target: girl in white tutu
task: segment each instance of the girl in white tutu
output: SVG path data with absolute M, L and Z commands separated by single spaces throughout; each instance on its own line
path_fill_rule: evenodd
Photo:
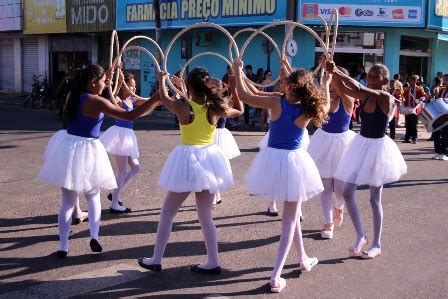
M 250 193 L 264 197 L 270 200 L 283 201 L 282 229 L 277 256 L 270 284 L 272 292 L 280 292 L 286 285 L 285 279 L 281 278 L 281 272 L 290 248 L 293 241 L 298 252 L 301 270 L 310 271 L 318 262 L 318 258 L 309 258 L 304 249 L 300 222 L 298 218 L 300 203 L 322 192 L 323 188 L 319 173 L 312 159 L 306 151 L 300 147 L 305 128 L 312 119 L 319 125 L 325 120 L 329 107 L 329 101 L 328 86 L 331 80 L 329 76 L 325 77 L 325 91 L 314 85 L 311 73 L 303 69 L 294 70 L 286 79 L 286 97 L 265 97 L 252 94 L 245 86 L 242 77 L 242 71 L 243 63 L 239 59 L 233 63 L 233 70 L 236 76 L 237 92 L 242 100 L 252 106 L 272 110 L 272 118 L 268 146 L 257 154 L 246 174 L 245 179 Z
M 213 83 L 207 71 L 203 68 L 195 68 L 189 72 L 186 83 L 189 97 L 186 101 L 177 101 L 169 97 L 165 86 L 167 74 L 163 73 L 158 74 L 161 100 L 168 110 L 176 114 L 179 120 L 182 145 L 178 146 L 172 151 L 164 165 L 159 178 L 159 185 L 167 191 L 161 210 L 153 256 L 149 258 L 141 258 L 137 260 L 141 267 L 153 271 L 159 272 L 162 268 L 161 264 L 163 256 L 171 231 L 173 222 L 178 210 L 191 192 L 195 192 L 197 213 L 203 235 L 207 253 L 207 261 L 201 264 L 192 266 L 191 271 L 209 274 L 217 274 L 221 273 L 218 251 L 217 234 L 212 215 L 213 200 L 216 192 L 225 190 L 233 185 L 233 177 L 229 162 L 221 150 L 214 142 L 217 121 L 221 117 L 235 117 L 240 115 L 242 110 L 242 103 L 238 100 L 234 108 L 229 108 L 219 90 Z
M 253 86 L 250 80 L 245 80 L 246 87 L 255 95 L 261 96 L 272 97 L 284 97 L 286 88 L 286 81 L 287 77 L 286 72 L 282 70 L 280 75 L 281 79 L 279 83 L 280 92 L 274 92 L 262 91 L 258 90 L 255 86 Z M 269 205 L 267 211 L 267 216 L 278 217 L 278 210 L 275 199 L 269 201 Z M 301 143 L 301 147 L 306 150 L 310 142 L 309 134 L 307 129 L 305 128 Z M 269 134 L 269 129 L 260 141 L 258 145 L 261 150 L 268 146 Z M 269 127 L 270 127 L 271 119 L 271 110 L 267 108 L 268 120 Z M 301 222 L 303 217 L 301 205 L 300 204 L 298 216 Z M 287 72 L 290 73 L 292 70 L 292 68 L 288 68 Z M 285 67 L 289 66 L 289 64 L 285 64 Z
M 332 239 L 335 225 L 340 226 L 343 220 L 344 204 L 344 199 L 342 194 L 344 182 L 334 178 L 334 174 L 344 151 L 347 145 L 353 138 L 356 134 L 349 127 L 354 105 L 354 98 L 344 94 L 338 89 L 337 81 L 333 80 L 330 86 L 330 93 L 331 99 L 329 117 L 328 122 L 326 123 L 314 133 L 308 148 L 308 152 L 315 162 L 320 174 L 324 188 L 324 190 L 320 195 L 321 208 L 323 213 L 324 223 L 321 233 L 321 237 L 327 239 Z M 344 69 L 340 68 L 346 75 L 349 72 Z M 335 197 L 334 203 L 332 196 L 334 191 Z
M 59 235 L 60 241 L 56 256 L 63 258 L 67 255 L 69 248 L 68 240 L 70 229 L 70 221 L 78 196 L 78 192 L 84 193 L 88 203 L 88 213 L 91 239 L 90 246 L 93 252 L 101 252 L 102 248 L 98 240 L 101 211 L 100 196 L 100 188 L 112 189 L 117 187 L 114 175 L 104 146 L 98 139 L 101 125 L 105 114 L 129 120 L 137 118 L 155 107 L 159 100 L 151 100 L 132 112 L 128 112 L 99 96 L 112 77 L 113 71 L 108 71 L 107 77 L 102 67 L 97 65 L 90 65 L 80 71 L 74 85 L 67 103 L 67 113 L 68 117 L 67 130 L 61 130 L 55 133 L 49 141 L 44 154 L 45 161 L 39 176 L 42 180 L 62 188 L 62 201 L 58 219 Z
M 235 139 L 230 131 L 225 127 L 226 121 L 226 117 L 220 117 L 217 123 L 215 135 L 214 139 L 214 143 L 220 147 L 223 152 L 225 157 L 230 160 L 237 157 L 241 155 L 241 153 L 239 149 Z M 231 93 L 232 97 L 230 96 L 228 106 L 233 107 L 236 102 L 237 106 L 239 101 L 235 88 L 235 78 L 233 74 L 229 74 L 228 77 L 228 81 L 229 89 Z M 222 202 L 219 190 L 218 192 L 216 192 L 213 205 L 215 206 Z M 219 89 L 223 89 L 222 81 L 213 77 L 213 81 Z M 245 112 L 242 106 L 241 111 L 241 115 Z
M 121 192 L 130 180 L 133 177 L 140 171 L 140 165 L 138 159 L 139 155 L 137 139 L 133 129 L 133 121 L 124 120 L 117 118 L 114 125 L 109 128 L 100 136 L 100 140 L 106 148 L 107 152 L 115 156 L 117 170 L 116 177 L 117 187 L 107 196 L 111 202 L 110 212 L 114 214 L 118 214 L 131 212 L 131 209 L 124 207 L 120 196 Z M 136 98 L 131 95 L 131 91 L 135 93 L 136 87 L 136 83 L 134 79 L 134 75 L 128 73 L 124 77 L 122 73 L 119 76 L 119 85 L 117 91 L 121 88 L 122 92 L 122 100 L 117 96 L 115 97 L 119 106 L 129 112 L 133 110 L 135 105 L 142 105 L 145 101 L 140 98 Z M 123 80 L 129 88 L 129 90 L 122 84 Z M 128 164 L 130 169 L 127 169 Z
M 383 218 L 383 212 L 381 200 L 383 185 L 397 181 L 407 172 L 407 166 L 396 144 L 385 134 L 389 116 L 393 114 L 394 97 L 384 90 L 389 82 L 389 71 L 385 65 L 373 65 L 368 74 L 368 87 L 364 87 L 337 68 L 334 63 L 327 63 L 327 69 L 334 74 L 334 79 L 337 83 L 342 93 L 362 100 L 360 114 L 362 121 L 360 133 L 351 141 L 344 152 L 334 175 L 336 179 L 346 182 L 343 191 L 344 200 L 356 231 L 355 241 L 349 249 L 349 256 L 359 255 L 363 258 L 373 258 L 381 254 L 381 237 Z M 368 242 L 355 199 L 355 192 L 358 185 L 368 185 L 370 189 L 370 200 L 373 217 L 373 229 L 374 235 L 368 250 L 362 251 Z

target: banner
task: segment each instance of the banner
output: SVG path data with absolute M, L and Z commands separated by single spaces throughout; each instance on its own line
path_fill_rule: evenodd
M 239 26 L 261 24 L 266 24 L 273 21 L 284 20 L 286 17 L 286 0 L 160 0 L 160 13 L 162 24 L 162 28 L 182 28 L 188 25 L 204 21 L 209 21 L 219 25 L 234 26 Z M 155 29 L 155 14 L 152 0 L 117 0 L 116 4 L 117 12 L 117 30 Z
M 444 31 L 448 31 L 448 0 L 429 0 L 428 9 L 428 28 L 438 30 Z
M 300 0 L 298 14 L 299 18 L 310 16 L 320 16 L 329 21 L 329 19 L 332 9 L 337 9 L 339 13 L 339 25 L 363 26 L 406 27 L 425 28 L 425 0 L 353 0 L 349 1 L 327 0 Z M 306 20 L 305 24 L 322 24 L 322 21 L 314 20 Z
M 23 30 L 25 34 L 34 34 L 57 33 L 66 33 L 66 13 L 65 0 L 24 0 L 24 28 Z
M 6 4 L 6 1 L 0 1 L 0 31 L 17 31 L 22 30 L 22 21 L 23 13 L 21 3 L 10 3 Z
M 115 29 L 115 0 L 88 0 L 90 1 L 82 0 L 73 0 L 71 1 L 67 1 L 67 32 L 89 32 L 110 31 Z

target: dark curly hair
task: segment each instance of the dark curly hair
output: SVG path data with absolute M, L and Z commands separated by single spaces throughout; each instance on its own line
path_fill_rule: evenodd
M 304 69 L 300 68 L 290 74 L 287 80 L 287 84 L 293 88 L 293 93 L 297 98 L 297 103 L 300 103 L 302 107 L 304 115 L 310 118 L 314 121 L 315 125 L 319 127 L 324 123 L 328 115 L 324 110 L 324 106 L 326 105 L 327 101 L 326 95 L 323 89 L 316 86 L 313 79 L 312 73 Z
M 188 95 L 193 89 L 196 94 L 205 95 L 205 102 L 206 106 L 209 110 L 219 114 L 223 114 L 227 111 L 226 98 L 219 87 L 216 83 L 214 83 L 207 70 L 203 68 L 198 67 L 191 70 L 188 75 L 186 84 Z

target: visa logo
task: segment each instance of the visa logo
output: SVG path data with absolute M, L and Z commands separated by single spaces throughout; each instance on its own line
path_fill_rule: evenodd
M 320 14 L 323 15 L 330 15 L 332 10 L 328 8 L 326 9 L 320 9 Z
M 408 13 L 408 18 L 411 19 L 417 19 L 417 10 L 409 10 Z

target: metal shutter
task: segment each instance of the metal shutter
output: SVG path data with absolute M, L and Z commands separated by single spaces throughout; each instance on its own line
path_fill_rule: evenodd
M 14 91 L 15 87 L 14 80 L 14 39 L 0 39 L 0 90 L 9 91 Z
M 23 40 L 22 65 L 22 75 L 23 81 L 22 87 L 23 91 L 27 92 L 31 92 L 33 82 L 32 77 L 34 75 L 38 75 L 38 42 L 37 38 L 28 38 Z

